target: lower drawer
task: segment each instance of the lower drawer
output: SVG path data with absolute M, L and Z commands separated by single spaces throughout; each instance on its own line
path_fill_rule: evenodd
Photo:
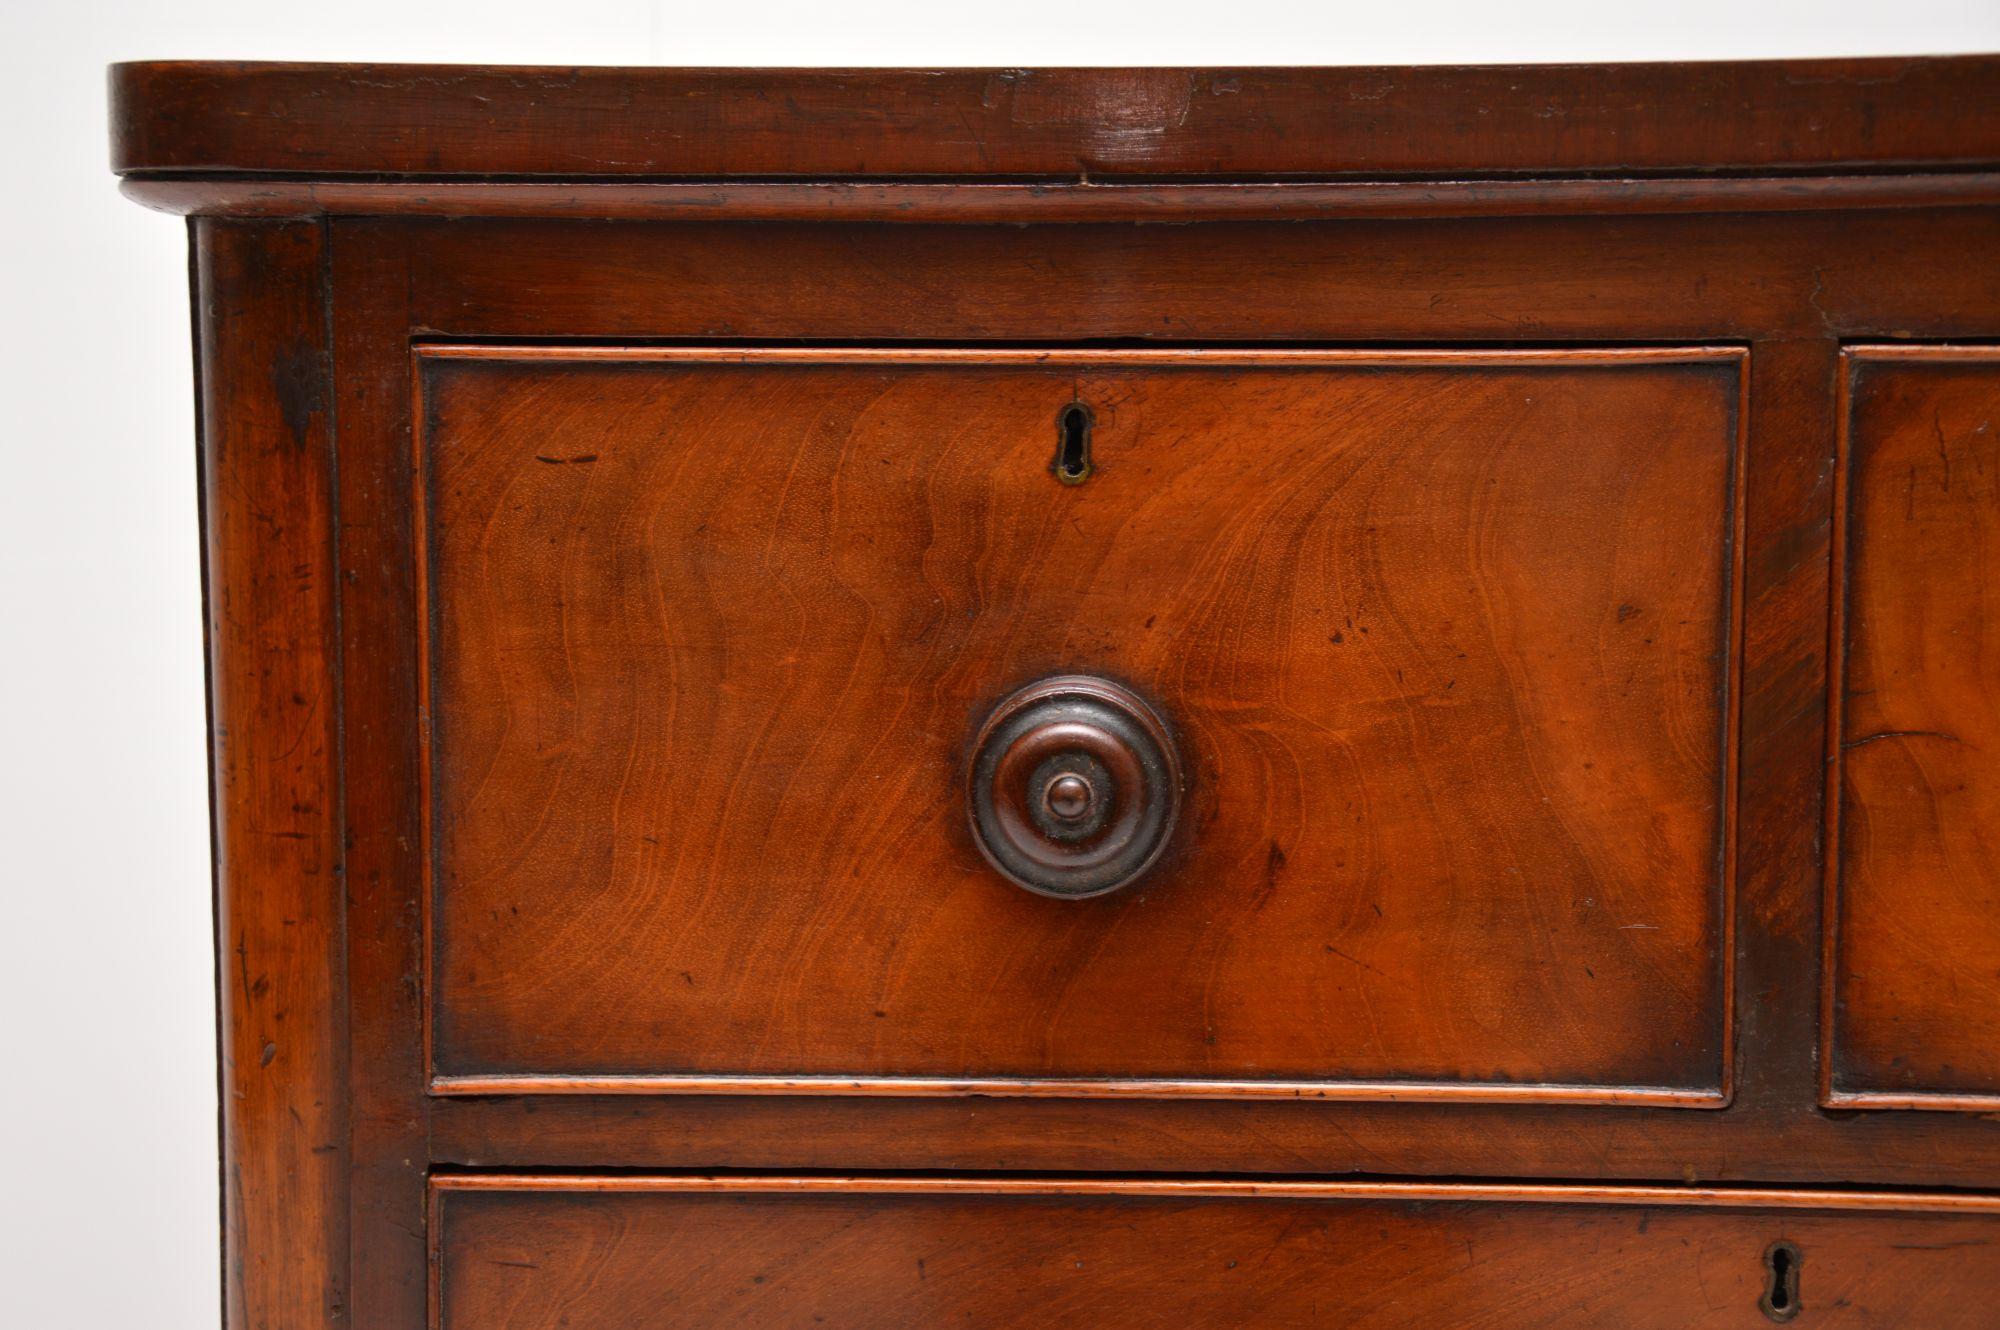
M 1796 1318 L 1802 1326 L 1994 1326 L 2000 1278 L 2000 1197 L 1653 1188 L 1009 1179 L 512 1177 L 444 1176 L 433 1182 L 434 1321 L 447 1330 L 660 1330 L 665 1327 L 1106 1326 L 1763 1326 Z

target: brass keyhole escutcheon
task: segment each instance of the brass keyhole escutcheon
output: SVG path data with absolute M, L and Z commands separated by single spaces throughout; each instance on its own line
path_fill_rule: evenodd
M 1124 686 L 1093 676 L 1070 675 L 1045 679 L 1021 689 L 998 704 L 978 732 L 968 775 L 968 810 L 975 839 L 991 865 L 1016 884 L 1043 895 L 1075 899 L 1103 895 L 1132 883 L 1156 863 L 1172 835 L 1182 796 L 1182 765 L 1166 724 L 1152 707 Z
M 1058 444 L 1053 470 L 1059 481 L 1067 485 L 1078 485 L 1088 479 L 1094 468 L 1091 453 L 1091 436 L 1094 419 L 1090 408 L 1080 402 L 1071 402 L 1063 407 L 1057 418 Z

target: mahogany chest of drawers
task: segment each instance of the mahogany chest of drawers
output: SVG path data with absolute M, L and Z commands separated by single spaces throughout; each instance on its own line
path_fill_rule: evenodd
M 1489 69 L 826 72 L 139 64 L 113 70 L 114 161 L 129 195 L 191 219 L 212 698 L 227 1311 L 232 1326 L 535 1330 L 702 1326 L 1995 1326 L 2000 1310 L 2000 58 Z

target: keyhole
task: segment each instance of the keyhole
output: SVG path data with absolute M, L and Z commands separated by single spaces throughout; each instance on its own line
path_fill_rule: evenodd
M 1063 408 L 1058 417 L 1059 442 L 1054 471 L 1062 484 L 1081 484 L 1091 474 L 1090 439 L 1092 416 L 1089 408 L 1079 402 L 1073 402 Z
M 1800 1309 L 1799 1292 L 1801 1257 L 1798 1247 L 1789 1242 L 1781 1241 L 1771 1245 L 1765 1254 L 1768 1282 L 1759 1305 L 1768 1318 L 1777 1322 L 1786 1322 L 1796 1317 Z

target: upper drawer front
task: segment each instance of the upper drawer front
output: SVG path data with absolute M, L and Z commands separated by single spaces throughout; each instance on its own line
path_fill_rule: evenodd
M 430 348 L 419 355 L 431 863 L 432 1051 L 439 1089 L 815 1087 L 1167 1093 L 1420 1093 L 1717 1102 L 1724 1089 L 1734 518 L 1742 359 L 1738 353 L 755 352 Z M 1050 900 L 1011 886 L 981 858 L 968 824 L 964 769 L 978 724 L 998 700 L 1034 678 L 1072 671 L 1118 679 L 1158 710 L 1184 761 L 1185 799 L 1165 860 L 1132 888 L 1093 900 Z M 1058 418 L 1072 402 L 1089 408 L 1091 475 L 1057 483 Z
M 1217 1327 L 1481 1327 L 1485 1330 L 1763 1328 L 1795 1318 L 1800 1327 L 1992 1327 L 1994 1286 L 2000 1281 L 2000 1210 L 1988 1197 L 1710 1193 L 1708 1205 L 1676 1189 L 1000 1180 L 594 1178 L 441 1178 L 433 1195 L 434 1278 L 442 1330 L 669 1330 L 674 1327 Z
M 1829 962 L 1832 1046 L 1826 1059 L 1829 1097 L 1836 1102 L 1951 1108 L 2000 1107 L 2000 349 L 1878 347 L 1848 353 L 1843 512 L 1845 673 L 1840 692 L 1836 778 L 1837 853 L 1828 918 L 1836 931 Z

